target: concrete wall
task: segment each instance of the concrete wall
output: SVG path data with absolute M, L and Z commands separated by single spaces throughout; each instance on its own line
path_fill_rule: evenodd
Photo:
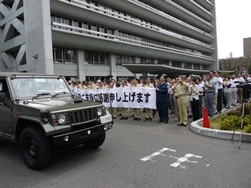
M 29 72 L 36 72 L 50 74 L 54 74 L 54 68 L 52 52 L 52 38 L 51 31 L 50 8 L 50 0 L 24 0 L 24 9 L 25 31 L 26 57 L 27 64 L 32 66 L 36 65 L 36 70 L 26 70 Z M 33 57 L 37 55 L 37 59 Z

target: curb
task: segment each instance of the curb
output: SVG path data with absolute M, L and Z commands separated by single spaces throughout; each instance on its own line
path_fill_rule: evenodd
M 218 138 L 220 139 L 231 140 L 233 133 L 233 131 L 228 131 L 213 129 L 205 128 L 199 125 L 202 121 L 204 119 L 200 119 L 195 121 L 190 124 L 190 130 L 195 133 L 198 134 L 209 137 Z M 251 134 L 246 133 L 242 133 L 242 141 L 247 142 L 251 142 Z M 235 141 L 239 141 L 240 137 L 240 132 L 235 132 L 233 139 Z

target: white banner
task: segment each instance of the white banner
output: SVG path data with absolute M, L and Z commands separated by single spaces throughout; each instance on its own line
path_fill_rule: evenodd
M 79 90 L 74 93 L 76 96 L 81 97 L 86 100 L 96 101 L 97 100 L 102 100 L 105 107 L 115 107 L 136 108 L 145 108 L 156 109 L 156 90 L 153 88 L 113 88 L 109 89 L 105 89 L 87 90 Z

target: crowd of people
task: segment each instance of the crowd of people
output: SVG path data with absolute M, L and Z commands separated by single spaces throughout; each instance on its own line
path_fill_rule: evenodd
M 157 111 L 159 118 L 159 122 L 169 123 L 169 114 L 175 114 L 176 116 L 175 120 L 179 120 L 178 126 L 187 126 L 188 118 L 192 117 L 194 121 L 203 117 L 202 110 L 205 106 L 209 117 L 211 117 L 216 114 L 220 114 L 223 108 L 229 108 L 238 104 L 236 103 L 241 103 L 243 98 L 243 89 L 240 87 L 236 87 L 240 84 L 251 81 L 251 75 L 249 74 L 239 73 L 230 77 L 221 77 L 220 72 L 211 70 L 209 73 L 203 76 L 192 75 L 188 77 L 181 76 L 174 78 L 161 76 L 159 79 L 146 78 L 145 80 L 135 78 L 131 80 L 123 79 L 120 82 L 113 79 L 109 80 L 110 81 L 97 79 L 94 83 L 94 81 L 69 81 L 68 83 L 74 92 L 80 89 L 87 90 L 114 88 L 142 87 L 155 88 L 156 92 L 156 102 L 157 110 L 136 108 L 132 109 L 133 113 L 133 120 L 141 121 L 142 115 L 142 111 L 145 112 L 145 121 L 152 121 L 152 120 Z M 129 108 L 111 108 L 111 114 L 115 120 L 121 114 L 120 120 L 128 120 Z

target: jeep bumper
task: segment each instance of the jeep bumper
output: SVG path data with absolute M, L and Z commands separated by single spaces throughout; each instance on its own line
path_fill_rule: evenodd
M 98 124 L 98 125 L 87 128 L 86 128 L 79 130 L 72 131 L 64 133 L 58 135 L 52 136 L 53 143 L 53 147 L 64 146 L 68 146 L 77 145 L 85 142 L 86 141 L 96 137 L 101 134 L 110 129 L 113 127 L 113 120 L 112 122 L 108 122 L 103 124 Z

